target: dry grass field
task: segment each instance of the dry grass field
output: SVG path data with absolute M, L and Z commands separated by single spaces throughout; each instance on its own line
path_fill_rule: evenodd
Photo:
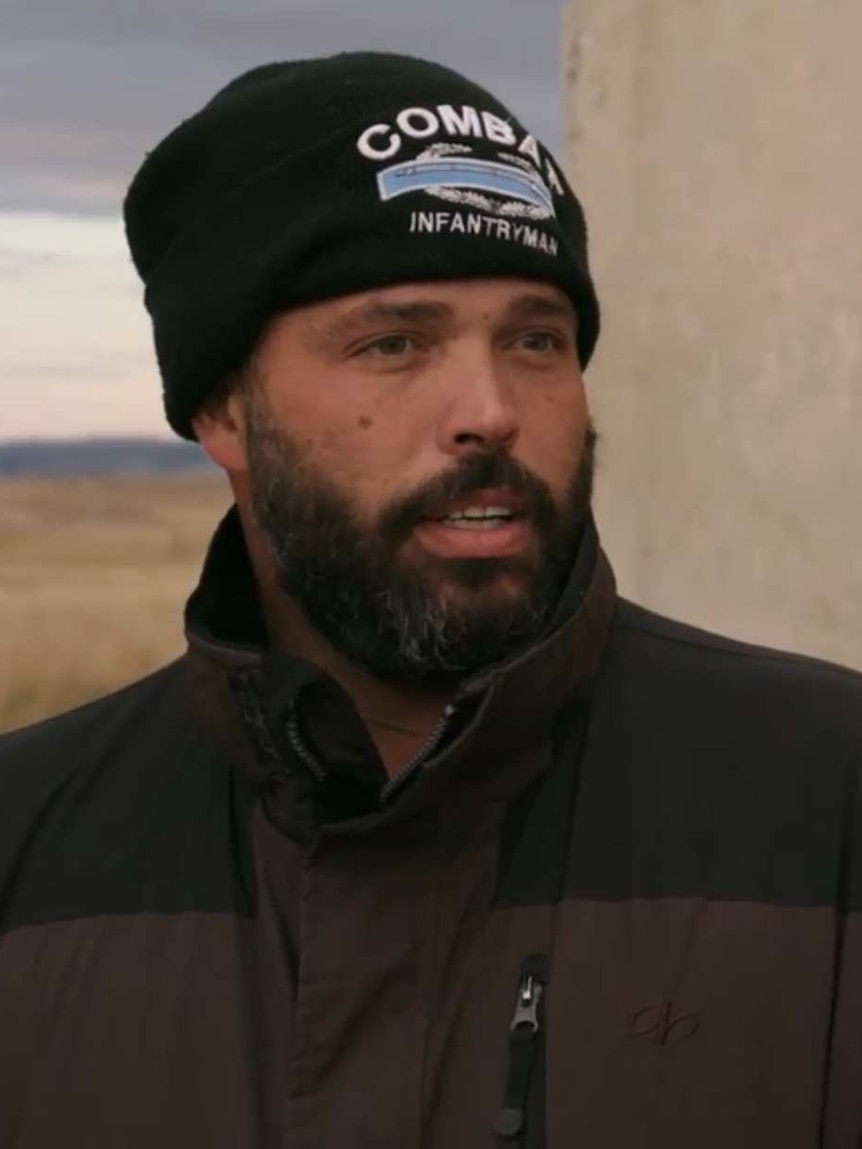
M 34 722 L 115 689 L 176 656 L 183 648 L 181 607 L 196 581 L 209 537 L 231 498 L 220 476 L 198 473 L 185 475 L 0 481 L 0 732 Z

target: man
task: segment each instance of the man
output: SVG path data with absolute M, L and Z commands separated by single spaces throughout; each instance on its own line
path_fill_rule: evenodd
M 862 1142 L 862 889 L 858 772 L 862 738 L 862 682 L 850 671 L 725 640 L 660 618 L 619 599 L 589 511 L 595 443 L 582 379 L 599 331 L 580 206 L 551 154 L 488 93 L 437 64 L 379 53 L 267 66 L 238 79 L 148 156 L 126 199 L 127 233 L 152 316 L 169 422 L 226 470 L 236 503 L 218 530 L 186 613 L 187 654 L 118 694 L 0 741 L 0 1138 L 8 1149 L 198 1147 L 209 1149 L 477 1149 L 484 1146 L 847 1149 Z

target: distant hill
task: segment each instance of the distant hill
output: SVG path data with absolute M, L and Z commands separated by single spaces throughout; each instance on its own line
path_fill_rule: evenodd
M 52 477 L 94 474 L 123 474 L 166 473 L 191 470 L 214 470 L 213 465 L 196 444 L 180 440 L 165 440 L 150 438 L 116 438 L 107 437 L 63 440 L 32 440 L 0 441 L 0 477 L 25 476 L 45 476 Z

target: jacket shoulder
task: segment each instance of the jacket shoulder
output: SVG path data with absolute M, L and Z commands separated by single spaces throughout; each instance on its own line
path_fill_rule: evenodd
M 21 925 L 117 913 L 162 912 L 232 906 L 236 899 L 231 857 L 223 844 L 230 839 L 235 795 L 229 764 L 198 721 L 186 682 L 187 660 L 182 658 L 130 686 L 72 711 L 0 737 L 0 934 Z
M 580 831 L 570 889 L 604 897 L 692 897 L 793 906 L 862 908 L 862 674 L 818 659 L 741 642 L 672 620 L 620 600 L 594 692 L 589 735 L 584 760 Z M 585 878 L 587 856 L 610 858 L 608 868 Z
M 123 786 L 129 760 L 154 759 L 154 747 L 169 727 L 177 726 L 169 720 L 170 711 L 181 712 L 183 658 L 113 693 L 47 720 L 0 735 L 0 885 L 13 859 L 51 815 L 56 816 L 61 809 L 78 810 L 94 793 Z
M 49 779 L 65 775 L 82 756 L 95 751 L 119 732 L 126 731 L 142 713 L 165 702 L 178 689 L 185 659 L 179 659 L 141 679 L 98 699 L 44 720 L 0 735 L 0 796 L 20 786 L 22 790 L 50 783 Z M 0 811 L 4 807 L 0 798 Z
M 631 637 L 632 641 L 647 645 L 676 647 L 679 656 L 712 663 L 722 661 L 739 666 L 744 661 L 765 672 L 841 682 L 848 687 L 862 691 L 862 673 L 846 666 L 808 655 L 755 644 L 721 635 L 659 614 L 625 599 L 620 599 L 618 605 L 617 626 Z
M 787 728 L 814 721 L 824 733 L 849 734 L 862 751 L 862 672 L 821 659 L 740 641 L 659 615 L 621 598 L 611 640 L 612 660 L 618 668 L 638 669 L 637 680 L 651 693 L 661 691 L 673 699 L 682 724 L 686 724 L 685 706 L 701 711 L 707 710 L 726 723 L 743 711 L 749 727 L 780 722 Z

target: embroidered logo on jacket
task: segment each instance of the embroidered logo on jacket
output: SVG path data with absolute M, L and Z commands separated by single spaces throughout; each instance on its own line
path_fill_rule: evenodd
M 652 1038 L 655 1044 L 662 1046 L 682 1042 L 692 1037 L 699 1030 L 702 1015 L 698 1012 L 682 1012 L 676 1013 L 674 1003 L 669 1000 L 645 1006 L 633 1013 L 629 1020 L 629 1031 L 631 1036 Z

